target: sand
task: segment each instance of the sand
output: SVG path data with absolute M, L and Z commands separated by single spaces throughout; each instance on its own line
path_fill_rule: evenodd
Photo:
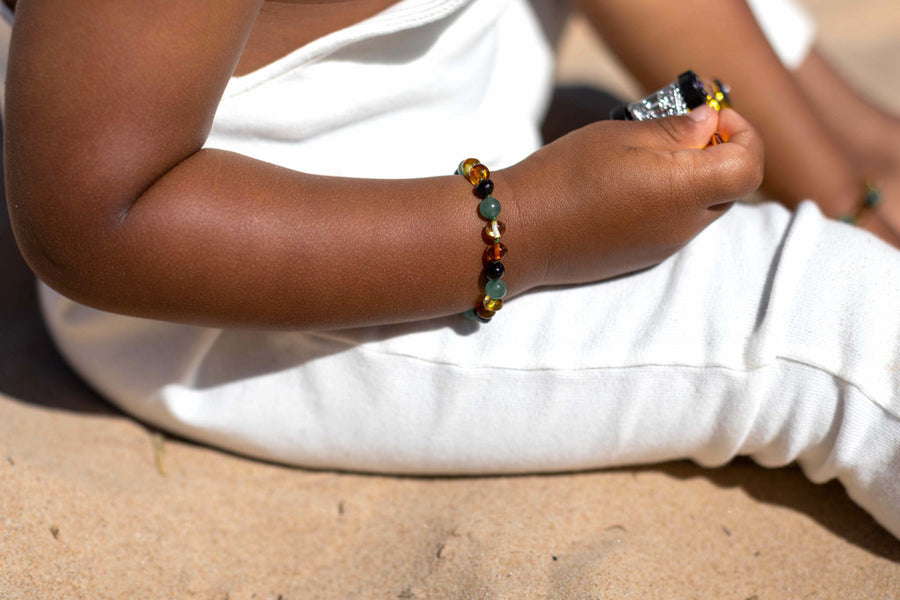
M 900 599 L 900 544 L 850 501 L 839 484 L 813 485 L 795 468 L 768 470 L 741 459 L 714 471 L 681 462 L 638 468 L 544 476 L 468 478 L 401 478 L 300 470 L 251 460 L 164 436 L 116 412 L 85 387 L 57 357 L 36 313 L 31 276 L 17 255 L 5 221 L 0 228 L 0 267 L 6 287 L 0 291 L 0 600 L 43 598 L 198 598 L 215 600 L 341 598 L 710 598 L 744 600 L 808 598 Z M 809 0 L 822 26 L 822 42 L 863 85 L 900 110 L 900 83 L 900 17 L 896 1 Z M 605 69 L 609 57 L 593 46 L 582 23 L 574 22 L 565 38 L 561 78 L 628 83 L 627 77 Z

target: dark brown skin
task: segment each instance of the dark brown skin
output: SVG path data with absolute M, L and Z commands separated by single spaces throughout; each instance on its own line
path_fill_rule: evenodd
M 18 3 L 7 83 L 6 161 L 10 218 L 22 252 L 35 272 L 55 289 L 87 305 L 127 314 L 205 325 L 316 329 L 416 320 L 457 313 L 473 306 L 480 293 L 481 221 L 476 214 L 471 185 L 458 176 L 392 181 L 328 178 L 290 171 L 228 152 L 201 149 L 223 88 L 234 71 L 247 72 L 286 53 L 291 47 L 381 10 L 385 0 L 334 3 L 263 3 L 259 0 L 22 0 Z M 595 281 L 653 265 L 677 250 L 722 213 L 724 204 L 755 189 L 762 178 L 762 143 L 752 128 L 734 111 L 715 112 L 704 108 L 687 117 L 647 123 L 596 123 L 564 137 L 512 167 L 492 174 L 508 231 L 507 282 L 513 296 L 542 285 Z M 730 141 L 707 149 L 705 145 L 716 128 Z M 429 203 L 409 203 L 415 197 L 429 197 Z
M 396 2 L 393 0 L 371 0 L 367 1 L 351 0 L 271 0 L 263 3 L 256 18 L 251 35 L 241 55 L 234 75 L 244 75 L 284 56 L 296 49 L 331 32 L 341 29 L 375 15 Z
M 769 196 L 792 208 L 805 199 L 814 199 L 826 215 L 834 217 L 853 212 L 861 201 L 864 181 L 873 176 L 885 190 L 885 201 L 877 216 L 872 214 L 859 224 L 900 248 L 900 144 L 895 136 L 883 135 L 881 159 L 873 162 L 864 149 L 872 131 L 900 133 L 900 121 L 879 111 L 860 98 L 833 70 L 825 67 L 820 55 L 814 51 L 796 73 L 789 72 L 775 56 L 744 0 L 640 0 L 580 0 L 576 1 L 632 74 L 648 89 L 656 89 L 670 82 L 687 65 L 704 76 L 720 78 L 731 85 L 733 103 L 761 133 L 766 147 L 765 179 L 763 187 Z M 890 156 L 890 163 L 874 174 L 871 166 L 884 162 Z
M 882 203 L 863 219 L 863 226 L 900 248 L 900 119 L 884 110 L 859 94 L 843 77 L 822 53 L 814 49 L 795 72 L 795 78 L 808 103 L 846 155 L 859 179 L 870 180 L 878 186 L 882 193 Z

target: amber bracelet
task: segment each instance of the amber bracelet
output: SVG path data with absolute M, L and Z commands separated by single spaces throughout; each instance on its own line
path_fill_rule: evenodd
M 881 191 L 868 181 L 865 184 L 865 188 L 862 201 L 859 206 L 854 212 L 839 216 L 837 220 L 853 225 L 857 225 L 859 221 L 865 214 L 878 206 L 881 201 Z
M 487 167 L 474 158 L 468 158 L 459 164 L 456 173 L 466 178 L 474 187 L 474 195 L 480 199 L 479 214 L 488 222 L 483 231 L 483 237 L 488 246 L 483 254 L 484 272 L 486 280 L 483 299 L 473 308 L 463 313 L 466 318 L 486 323 L 502 308 L 507 289 L 506 284 L 502 279 L 505 273 L 505 268 L 501 261 L 507 255 L 507 247 L 499 241 L 505 230 L 505 225 L 497 219 L 501 211 L 501 206 L 498 200 L 492 196 L 494 185 Z

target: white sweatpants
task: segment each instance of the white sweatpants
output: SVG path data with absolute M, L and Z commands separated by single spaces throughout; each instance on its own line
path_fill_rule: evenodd
M 179 434 L 253 456 L 304 466 L 395 473 L 509 473 L 581 469 L 689 458 L 713 467 L 742 453 L 769 467 L 797 461 L 814 482 L 839 477 L 852 497 L 898 537 L 900 529 L 900 254 L 867 234 L 822 218 L 814 205 L 805 204 L 793 215 L 777 205 L 737 206 L 676 255 L 655 268 L 607 282 L 564 289 L 546 289 L 512 299 L 490 324 L 480 326 L 457 317 L 422 323 L 323 333 L 225 331 L 186 327 L 109 315 L 76 305 L 43 288 L 49 323 L 69 360 L 91 382 L 126 411 Z

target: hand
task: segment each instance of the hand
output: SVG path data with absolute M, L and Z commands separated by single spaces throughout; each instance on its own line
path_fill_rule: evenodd
M 726 210 L 734 200 L 757 189 L 762 179 L 763 152 L 761 139 L 745 119 L 730 109 L 718 113 L 704 106 L 685 116 L 642 122 L 598 122 L 570 133 L 503 172 L 514 192 L 517 227 L 527 228 L 532 260 L 543 262 L 543 285 L 580 283 L 608 278 L 651 266 L 672 255 Z M 706 147 L 716 129 L 728 143 Z

